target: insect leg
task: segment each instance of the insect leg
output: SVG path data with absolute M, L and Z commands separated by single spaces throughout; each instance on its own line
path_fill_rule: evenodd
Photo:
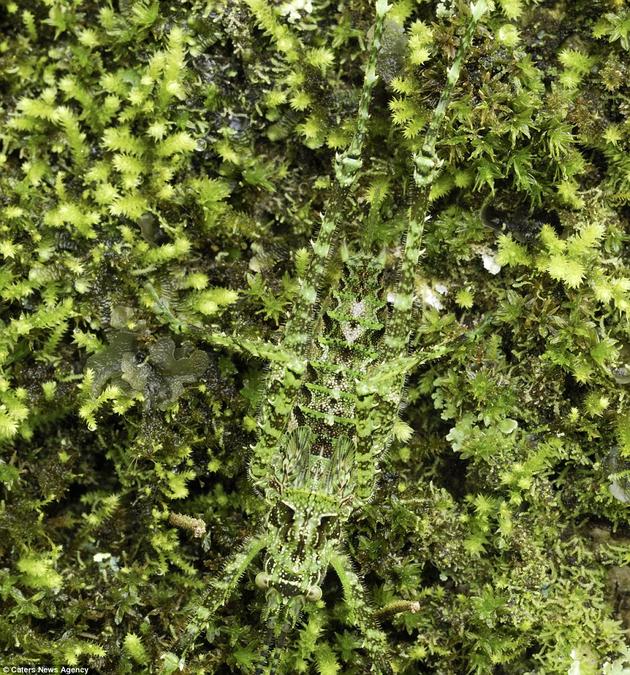
M 458 80 L 463 62 L 472 42 L 477 24 L 489 8 L 486 0 L 480 0 L 470 4 L 470 18 L 454 59 L 447 73 L 447 81 L 438 103 L 431 115 L 422 150 L 413 154 L 414 176 L 417 192 L 410 205 L 408 212 L 408 225 L 399 282 L 394 295 L 394 305 L 392 314 L 386 330 L 385 342 L 392 355 L 406 352 L 413 301 L 416 268 L 421 251 L 422 239 L 425 223 L 428 219 L 429 195 L 431 186 L 439 174 L 441 164 L 436 155 L 436 145 L 442 124 L 456 84 Z
M 292 317 L 287 323 L 285 333 L 285 341 L 297 349 L 307 350 L 310 339 L 310 328 L 314 318 L 314 310 L 317 300 L 317 294 L 325 276 L 336 230 L 343 215 L 344 205 L 351 189 L 356 181 L 362 163 L 361 159 L 369 114 L 369 107 L 373 90 L 378 78 L 376 71 L 376 63 L 381 44 L 385 16 L 389 8 L 385 0 L 376 0 L 376 19 L 373 39 L 370 47 L 357 116 L 356 128 L 352 139 L 347 149 L 336 155 L 334 162 L 335 181 L 330 199 L 324 213 L 321 226 L 316 240 L 312 243 L 313 253 L 306 276 L 299 280 L 299 294 Z
M 218 580 L 214 580 L 208 590 L 202 598 L 200 603 L 193 608 L 192 617 L 183 634 L 178 638 L 172 648 L 175 653 L 181 651 L 182 660 L 193 646 L 196 640 L 206 627 L 208 622 L 219 608 L 225 604 L 237 587 L 241 577 L 256 557 L 268 544 L 268 537 L 257 537 L 248 541 L 240 552 L 233 556 L 226 566 L 222 577 Z

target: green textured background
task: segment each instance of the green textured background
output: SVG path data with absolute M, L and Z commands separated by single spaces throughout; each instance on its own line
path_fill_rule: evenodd
M 374 9 L 369 1 L 210 0 L 206 2 L 49 0 L 0 2 L 0 665 L 88 665 L 93 673 L 173 672 L 177 660 L 168 654 L 200 592 L 262 519 L 266 509 L 247 483 L 246 458 L 266 364 L 208 344 L 213 329 L 273 340 L 293 299 L 299 254 L 316 231 L 331 179 L 331 159 L 350 140 Z M 408 382 L 408 405 L 401 415 L 414 434 L 392 445 L 373 504 L 351 522 L 346 544 L 376 608 L 400 599 L 420 601 L 420 612 L 397 614 L 381 622 L 391 641 L 395 673 L 618 674 L 630 672 L 630 475 L 629 340 L 630 282 L 630 4 L 625 0 L 563 1 L 500 0 L 475 37 L 437 148 L 446 168 L 432 190 L 433 213 L 418 274 L 414 350 L 476 331 L 443 358 L 422 367 Z M 361 175 L 343 223 L 348 242 L 367 226 L 385 246 L 395 246 L 404 230 L 410 151 L 418 147 L 459 36 L 467 3 L 398 0 L 389 14 Z M 187 672 L 254 673 L 264 642 L 264 628 L 256 622 L 262 599 L 253 589 L 254 566 L 231 601 L 212 621 L 189 662 Z M 345 622 L 339 582 L 329 574 L 321 608 L 287 647 L 286 672 L 365 673 L 354 629 Z M 201 539 L 168 521 L 172 512 L 202 518 L 208 529 Z

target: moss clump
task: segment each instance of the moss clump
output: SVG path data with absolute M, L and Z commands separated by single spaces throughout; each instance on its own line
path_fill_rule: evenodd
M 374 3 L 278 2 L 270 0 L 126 0 L 105 5 L 88 0 L 0 0 L 0 591 L 5 610 L 0 618 L 0 665 L 82 665 L 96 672 L 174 672 L 179 661 L 168 652 L 229 555 L 255 531 L 266 507 L 247 484 L 246 460 L 265 362 L 231 354 L 215 334 L 271 339 L 291 307 L 296 283 L 331 185 L 332 158 L 351 141 Z M 630 188 L 630 7 L 625 0 L 562 2 L 500 0 L 477 34 L 437 147 L 445 167 L 432 189 L 432 212 L 417 282 L 418 309 L 412 350 L 447 344 L 444 356 L 426 363 L 408 382 L 408 404 L 373 504 L 353 520 L 347 542 L 390 641 L 396 673 L 622 673 L 628 671 L 628 576 L 630 452 L 629 216 Z M 410 188 L 409 152 L 419 149 L 461 31 L 465 3 L 395 1 L 388 17 L 359 183 L 346 207 L 343 238 L 351 245 L 367 230 L 375 243 L 393 249 L 405 227 L 405 201 Z M 255 672 L 265 639 L 252 573 L 220 615 L 206 618 L 205 643 L 188 656 L 189 672 Z M 330 574 L 324 592 L 325 608 L 310 614 L 296 641 L 285 648 L 288 672 L 365 673 L 360 637 L 347 625 L 339 582 Z

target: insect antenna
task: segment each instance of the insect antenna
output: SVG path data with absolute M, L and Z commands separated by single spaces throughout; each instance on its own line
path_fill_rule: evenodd
M 203 630 L 203 620 L 208 618 L 209 613 L 204 609 L 211 595 L 211 588 L 204 591 L 199 600 L 199 604 L 188 611 L 188 621 L 185 631 L 181 632 L 175 640 L 170 646 L 170 652 L 178 656 L 180 660 L 180 663 L 184 663 L 189 650 L 193 647 L 196 640 Z
M 288 637 L 292 629 L 292 625 L 289 619 L 289 611 L 287 607 L 283 607 L 278 610 L 276 615 L 271 617 L 267 624 L 267 628 L 265 644 L 265 648 L 263 652 L 263 662 L 255 672 L 255 675 L 277 675 L 281 659 L 284 653 L 284 649 Z M 279 634 L 277 629 L 274 624 L 280 624 Z
M 192 608 L 190 615 L 192 618 L 188 623 L 185 631 L 178 636 L 171 648 L 171 653 L 175 652 L 180 661 L 182 668 L 189 649 L 194 648 L 194 643 L 218 609 L 225 604 L 237 587 L 240 579 L 254 559 L 268 544 L 268 538 L 264 536 L 254 537 L 244 543 L 241 550 L 230 558 L 225 567 L 223 576 L 220 580 L 216 580 L 205 590 L 200 599 Z M 181 650 L 181 654 L 177 655 L 178 650 Z

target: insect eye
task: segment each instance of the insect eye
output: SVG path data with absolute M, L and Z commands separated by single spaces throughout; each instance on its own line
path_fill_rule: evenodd
M 261 572 L 256 575 L 255 581 L 256 587 L 263 589 L 268 589 L 271 579 L 270 575 L 269 575 L 264 572 Z
M 316 602 L 320 600 L 322 596 L 322 589 L 316 585 L 312 585 L 308 590 L 306 594 L 306 599 L 312 602 Z

